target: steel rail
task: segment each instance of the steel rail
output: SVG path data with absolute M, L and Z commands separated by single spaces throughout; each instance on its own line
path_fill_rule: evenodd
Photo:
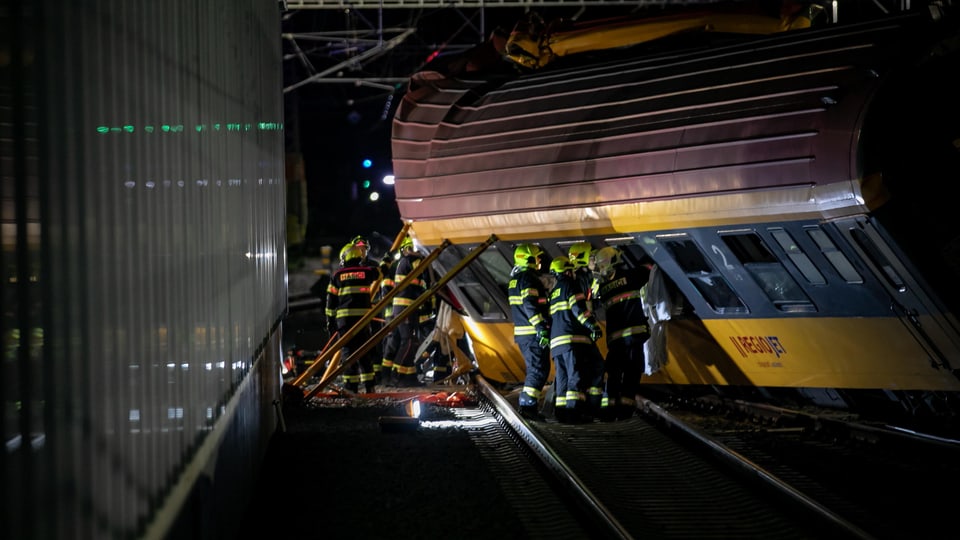
M 614 538 L 632 539 L 633 537 L 607 508 L 586 486 L 566 463 L 552 450 L 545 445 L 530 429 L 509 402 L 481 375 L 477 374 L 475 379 L 480 392 L 492 403 L 494 407 L 531 449 L 555 474 L 559 480 L 564 481 L 568 487 L 572 489 L 578 500 L 584 504 L 599 517 L 599 521 L 606 525 Z
M 638 409 L 656 417 L 671 427 L 679 430 L 711 450 L 717 456 L 727 463 L 764 482 L 830 523 L 855 537 L 867 540 L 874 540 L 874 536 L 807 496 L 762 467 L 718 441 L 677 418 L 654 402 L 637 394 L 638 402 Z

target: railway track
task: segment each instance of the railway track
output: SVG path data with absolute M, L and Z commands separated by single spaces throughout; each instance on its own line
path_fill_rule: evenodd
M 866 423 L 854 415 L 829 410 L 810 412 L 736 400 L 709 399 L 686 402 L 669 402 L 664 404 L 671 416 L 695 426 L 698 431 L 791 487 L 876 538 L 936 538 L 953 527 L 954 501 L 939 494 L 960 479 L 960 445 L 956 439 L 926 434 L 877 421 Z
M 835 417 L 825 417 L 742 402 L 720 406 L 643 403 L 641 414 L 627 421 L 578 425 L 525 421 L 518 416 L 508 398 L 480 378 L 478 388 L 492 409 L 551 471 L 563 492 L 576 498 L 606 538 L 933 538 L 950 524 L 949 498 L 936 498 L 934 485 L 951 485 L 957 478 L 956 445 L 949 441 L 902 433 Z
M 427 388 L 410 396 L 442 391 L 476 396 L 476 403 L 461 407 L 429 407 L 418 428 L 395 435 L 377 428 L 378 419 L 400 413 L 402 401 L 387 393 L 379 397 L 349 396 L 315 401 L 288 416 L 289 430 L 277 439 L 257 504 L 281 514 L 293 507 L 328 507 L 323 520 L 286 519 L 269 533 L 291 538 L 324 532 L 386 537 L 399 530 L 421 538 L 455 530 L 466 537 L 517 535 L 543 539 L 620 538 L 704 539 L 935 538 L 952 526 L 951 498 L 937 496 L 960 480 L 956 442 L 945 438 L 925 436 L 837 414 L 802 412 L 742 401 L 713 399 L 642 401 L 639 415 L 624 421 L 580 425 L 525 421 L 516 414 L 515 392 L 494 387 L 478 376 L 472 384 Z M 250 526 L 250 538 L 267 538 Z

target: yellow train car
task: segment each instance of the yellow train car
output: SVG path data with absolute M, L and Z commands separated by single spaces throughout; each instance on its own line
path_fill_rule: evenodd
M 854 21 L 808 9 L 804 19 L 750 27 L 671 24 L 683 31 L 665 32 L 662 19 L 634 20 L 635 44 L 604 50 L 601 26 L 593 49 L 562 55 L 547 52 L 550 62 L 511 63 L 510 57 L 529 49 L 530 31 L 477 48 L 502 52 L 497 61 L 482 61 L 480 53 L 417 73 L 394 119 L 392 143 L 398 207 L 418 242 L 429 249 L 447 239 L 454 243 L 436 262 L 440 270 L 452 268 L 469 249 L 494 234 L 500 239 L 451 283 L 480 370 L 488 379 L 509 383 L 523 380 L 523 360 L 513 344 L 506 285 L 516 243 L 535 242 L 551 257 L 560 256 L 575 241 L 590 241 L 594 249 L 617 245 L 633 263 L 649 256 L 682 298 L 676 317 L 666 322 L 667 363 L 641 382 L 660 387 L 788 391 L 816 403 L 844 407 L 867 403 L 941 411 L 955 406 L 960 384 L 960 326 L 956 315 L 960 301 L 960 233 L 947 187 L 960 176 L 960 34 L 955 13 L 931 1 L 899 13 L 859 13 Z M 541 52 L 562 38 L 536 33 Z

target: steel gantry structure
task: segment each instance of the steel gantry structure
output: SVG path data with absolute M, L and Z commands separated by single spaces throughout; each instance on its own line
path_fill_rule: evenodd
M 486 39 L 489 31 L 497 25 L 516 21 L 526 11 L 551 11 L 574 21 L 589 9 L 625 12 L 645 8 L 716 3 L 715 0 L 393 0 L 281 0 L 283 20 L 284 61 L 296 63 L 300 67 L 286 69 L 285 94 L 309 85 L 326 84 L 343 85 L 392 92 L 404 85 L 409 75 L 437 56 L 461 52 Z

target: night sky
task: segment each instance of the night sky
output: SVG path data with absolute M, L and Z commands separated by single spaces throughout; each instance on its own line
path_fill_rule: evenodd
M 341 245 L 357 234 L 372 236 L 378 233 L 392 240 L 402 226 L 392 187 L 381 185 L 382 175 L 392 172 L 390 141 L 392 117 L 407 87 L 398 83 L 393 89 L 327 82 L 304 84 L 285 94 L 285 123 L 287 134 L 287 151 L 303 154 L 309 196 L 307 246 L 326 244 Z M 400 33 L 395 29 L 416 28 L 416 32 L 401 43 L 376 59 L 353 64 L 348 62 L 362 52 L 353 43 L 302 38 L 296 41 L 299 51 L 291 47 L 289 40 L 283 39 L 285 86 L 299 83 L 313 74 L 337 67 L 331 78 L 406 78 L 432 61 L 441 64 L 483 41 L 498 27 L 507 32 L 525 16 L 523 8 L 442 9 L 388 9 L 377 11 L 302 10 L 286 14 L 282 32 L 300 35 L 315 33 L 352 32 L 376 43 L 378 29 L 393 29 L 393 33 L 383 32 L 381 38 L 386 41 Z M 584 20 L 610 16 L 612 11 L 575 5 L 568 8 L 549 8 L 537 11 L 548 21 L 580 14 Z M 358 185 L 367 179 L 382 195 L 378 202 L 367 200 L 368 191 Z M 368 156 L 374 165 L 366 171 L 360 164 Z M 304 66 L 303 58 L 308 58 L 311 67 Z
M 308 241 L 326 242 L 331 236 L 338 242 L 358 234 L 369 236 L 376 232 L 392 238 L 400 229 L 402 224 L 395 203 L 393 187 L 381 185 L 383 176 L 392 172 L 390 137 L 393 110 L 388 108 L 391 99 L 389 95 L 360 102 L 336 101 L 333 97 L 300 101 L 295 119 L 299 133 L 299 144 L 304 160 L 308 191 Z M 375 189 L 382 195 L 379 201 L 369 201 L 369 192 Z M 361 166 L 365 157 L 372 160 L 372 166 L 368 169 Z M 361 187 L 364 180 L 372 182 L 369 190 Z

